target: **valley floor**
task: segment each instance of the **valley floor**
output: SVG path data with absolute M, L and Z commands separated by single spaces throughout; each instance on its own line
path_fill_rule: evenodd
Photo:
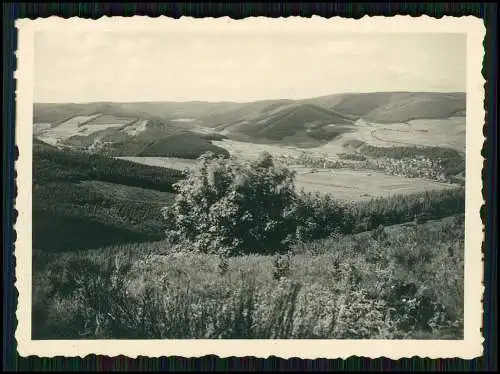
M 336 169 L 328 169 L 314 168 L 297 165 L 289 165 L 288 167 L 297 172 L 296 181 L 296 186 L 298 190 L 302 189 L 306 192 L 328 193 L 340 200 L 356 201 L 379 197 L 386 197 L 396 194 L 410 194 L 425 191 L 449 189 L 456 187 L 456 185 L 432 181 L 419 178 L 408 178 L 386 174 L 380 171 L 368 170 Z M 196 164 L 196 160 L 168 157 L 119 157 L 119 158 L 141 164 L 181 170 L 192 167 Z

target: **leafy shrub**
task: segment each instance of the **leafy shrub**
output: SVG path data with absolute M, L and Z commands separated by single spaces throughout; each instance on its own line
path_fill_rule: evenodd
M 220 275 L 225 275 L 229 269 L 228 258 L 227 260 L 227 255 L 226 251 L 220 250 L 219 249 L 218 256 L 218 270 Z
M 297 240 L 304 241 L 327 237 L 333 233 L 348 232 L 352 230 L 352 224 L 351 217 L 346 214 L 346 209 L 340 202 L 335 200 L 329 195 L 323 195 L 319 193 L 306 193 L 302 192 L 299 196 L 296 216 L 297 224 Z
M 381 242 L 385 241 L 388 237 L 388 235 L 383 225 L 379 225 L 376 229 L 372 231 L 372 238 L 380 242 Z
M 127 257 L 123 256 L 109 257 L 103 264 L 88 257 L 81 258 L 77 257 L 71 258 L 65 263 L 56 263 L 49 266 L 48 277 L 53 288 L 52 296 L 54 299 L 56 316 L 63 317 L 60 322 L 78 329 L 78 335 L 84 338 L 88 336 L 99 338 L 111 335 L 117 338 L 130 335 L 136 316 L 130 304 L 127 292 L 127 281 L 126 277 L 131 268 L 131 263 Z M 57 312 L 58 308 L 71 311 L 67 319 L 65 313 Z
M 273 278 L 278 280 L 288 276 L 290 271 L 291 255 L 292 254 L 289 252 L 283 255 L 279 253 L 275 255 L 274 259 L 273 274 Z
M 294 239 L 296 228 L 295 212 L 297 208 L 294 184 L 294 173 L 286 168 L 275 166 L 271 156 L 264 152 L 256 162 L 238 162 L 233 159 L 226 159 L 207 153 L 201 157 L 196 167 L 188 171 L 187 177 L 176 185 L 179 192 L 173 205 L 166 207 L 163 211 L 167 224 L 167 237 L 174 243 L 182 241 L 186 242 L 196 250 L 215 253 L 224 248 L 229 250 L 231 254 L 252 252 L 263 253 L 287 250 Z
M 353 203 L 344 203 L 327 194 L 313 193 L 302 193 L 298 195 L 296 216 L 297 222 L 297 239 L 303 241 L 328 237 L 335 233 L 340 234 L 358 233 L 372 230 L 381 227 L 413 221 L 417 217 L 417 223 L 423 223 L 429 220 L 437 219 L 463 212 L 465 205 L 465 189 L 461 187 L 452 189 L 421 192 L 422 193 L 394 195 L 389 197 L 379 197 Z

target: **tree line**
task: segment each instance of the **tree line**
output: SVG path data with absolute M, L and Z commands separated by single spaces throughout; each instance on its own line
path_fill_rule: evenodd
M 49 146 L 34 152 L 33 206 L 39 217 L 61 217 L 61 222 L 52 219 L 34 218 L 34 235 L 36 243 L 46 247 L 72 235 L 71 245 L 75 248 L 85 244 L 89 233 L 69 234 L 74 231 L 70 226 L 81 225 L 83 221 L 96 223 L 104 228 L 118 228 L 138 233 L 143 240 L 155 240 L 165 237 L 191 242 L 194 249 L 213 250 L 232 248 L 240 252 L 256 251 L 262 253 L 285 250 L 294 242 L 328 237 L 335 233 L 355 233 L 414 220 L 437 219 L 465 211 L 465 189 L 461 188 L 394 196 L 350 203 L 341 202 L 331 195 L 296 192 L 294 184 L 295 173 L 283 166 L 275 165 L 271 156 L 264 154 L 258 161 L 244 163 L 212 154 L 202 157 L 198 165 L 187 176 L 179 171 L 153 167 L 89 154 L 61 151 Z M 95 180 L 142 187 L 144 196 L 139 199 L 120 199 L 79 182 L 87 180 Z M 177 193 L 163 202 L 148 189 Z M 123 234 L 123 239 L 118 235 L 112 236 L 119 242 L 133 236 Z M 50 231 L 53 225 L 59 225 L 67 230 Z M 120 189 L 111 185 L 104 188 Z M 50 232 L 58 232 L 55 237 Z
M 60 150 L 54 147 L 34 144 L 33 161 L 33 184 L 60 181 L 96 180 L 172 192 L 172 185 L 182 178 L 182 172 L 177 170 L 139 164 L 106 156 L 68 150 Z
M 462 187 L 440 191 L 430 191 L 409 195 L 400 195 L 350 203 L 342 202 L 329 195 L 296 192 L 294 184 L 295 173 L 282 166 L 275 165 L 270 154 L 264 153 L 254 162 L 240 162 L 206 154 L 197 166 L 190 171 L 186 178 L 175 185 L 178 190 L 176 202 L 164 208 L 168 238 L 174 243 L 188 243 L 191 248 L 207 252 L 217 252 L 221 250 L 236 254 L 251 252 L 267 253 L 284 251 L 294 242 L 323 238 L 336 233 L 345 234 L 371 230 L 381 225 L 386 226 L 416 220 L 422 221 L 441 218 L 463 212 L 465 207 L 465 191 Z

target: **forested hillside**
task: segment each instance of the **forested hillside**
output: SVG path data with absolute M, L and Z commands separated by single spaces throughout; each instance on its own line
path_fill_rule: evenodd
M 172 184 L 179 180 L 182 175 L 180 171 L 147 166 L 97 155 L 58 149 L 34 139 L 33 154 L 33 242 L 35 249 L 54 250 L 66 250 L 90 248 L 116 243 L 157 239 L 162 237 L 162 229 L 158 222 L 161 206 L 171 201 L 173 194 Z

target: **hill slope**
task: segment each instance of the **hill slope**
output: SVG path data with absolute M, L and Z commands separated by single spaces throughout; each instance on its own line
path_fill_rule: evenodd
M 201 102 L 99 103 L 77 104 L 34 104 L 34 120 L 40 136 L 49 135 L 75 147 L 85 143 L 89 146 L 97 140 L 107 144 L 108 152 L 121 156 L 156 155 L 160 156 L 197 157 L 208 150 L 218 153 L 226 153 L 211 144 L 210 140 L 200 135 L 198 130 L 210 128 L 237 140 L 278 143 L 283 142 L 298 145 L 316 146 L 329 141 L 340 134 L 353 130 L 354 123 L 359 119 L 377 124 L 402 123 L 417 119 L 446 119 L 452 116 L 466 116 L 466 93 L 392 92 L 365 93 L 337 94 L 302 100 L 266 100 L 246 103 L 226 102 L 217 103 Z M 126 130 L 143 120 L 149 125 L 139 132 Z M 183 136 L 169 139 L 171 135 Z M 76 117 L 82 123 L 74 123 Z M 186 150 L 181 152 L 179 144 Z
M 35 122 L 58 124 L 75 116 L 91 115 L 96 113 L 100 113 L 109 115 L 133 117 L 148 119 L 162 119 L 166 120 L 180 118 L 192 118 L 196 119 L 201 118 L 210 113 L 224 112 L 247 104 L 229 103 L 187 102 L 148 102 L 126 103 L 106 103 L 98 102 L 96 103 L 35 103 L 33 115 Z
M 181 125 L 163 120 L 153 119 L 141 120 L 133 119 L 129 120 L 125 117 L 118 117 L 105 114 L 94 118 L 87 119 L 87 117 L 78 116 L 87 120 L 81 125 L 77 124 L 72 127 L 67 126 L 68 121 L 51 128 L 36 132 L 38 137 L 45 140 L 68 146 L 80 150 L 86 150 L 113 156 L 148 156 L 197 158 L 205 152 L 210 151 L 216 154 L 229 155 L 226 150 L 211 144 L 211 136 L 187 130 Z M 118 123 L 109 123 L 113 121 Z
M 254 118 L 280 106 L 310 104 L 341 113 L 346 116 L 351 116 L 355 119 L 366 117 L 381 121 L 406 121 L 416 118 L 445 118 L 456 113 L 462 115 L 466 108 L 466 93 L 402 92 L 375 92 L 373 93 L 342 93 L 307 99 L 297 100 L 284 99 L 280 100 L 265 100 L 245 103 L 229 102 L 214 103 L 210 102 L 155 102 L 133 103 L 89 103 L 79 104 L 63 103 L 59 104 L 39 103 L 34 103 L 34 121 L 42 123 L 59 123 L 72 117 L 82 115 L 91 115 L 97 113 L 119 116 L 133 117 L 147 119 L 152 118 L 170 120 L 181 118 L 190 118 L 202 121 L 206 125 L 215 126 L 244 119 Z
M 374 93 L 361 93 L 335 94 L 321 97 L 299 100 L 275 100 L 261 101 L 239 105 L 227 111 L 217 111 L 201 118 L 206 124 L 216 126 L 242 120 L 250 120 L 270 114 L 274 110 L 284 109 L 291 106 L 312 105 L 333 111 L 355 121 L 360 118 L 380 123 L 403 122 L 418 118 L 447 118 L 453 115 L 464 115 L 466 108 L 466 93 L 403 92 L 376 92 Z
M 162 237 L 161 216 L 160 208 L 170 202 L 174 197 L 172 185 L 183 176 L 179 171 L 142 165 L 100 156 L 58 149 L 35 139 L 33 149 L 33 249 L 50 250 L 68 250 L 100 247 L 110 244 L 158 239 Z
M 345 132 L 351 131 L 353 123 L 350 118 L 339 113 L 311 104 L 281 104 L 264 110 L 257 116 L 224 125 L 217 126 L 215 130 L 222 131 L 226 134 L 237 135 L 242 135 L 255 140 L 265 140 L 273 142 L 288 141 L 298 144 L 305 145 L 309 143 L 314 143 L 328 141 Z
M 413 119 L 422 118 L 447 118 L 453 115 L 464 115 L 466 107 L 466 93 L 460 93 L 394 92 L 378 92 L 376 93 L 344 94 L 334 95 L 311 99 L 307 100 L 314 104 L 338 111 L 342 113 L 378 123 L 405 122 Z

